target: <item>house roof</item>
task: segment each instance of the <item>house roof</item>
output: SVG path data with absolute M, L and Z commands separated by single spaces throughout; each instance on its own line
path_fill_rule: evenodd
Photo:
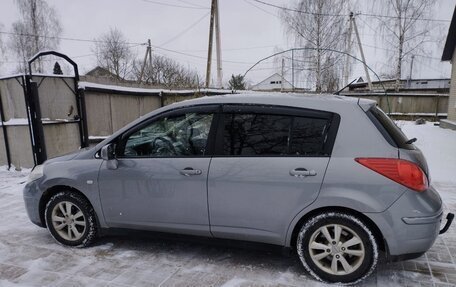
M 116 78 L 116 76 L 107 69 L 99 66 L 96 66 L 96 67 L 86 73 L 86 75 L 93 76 L 98 76 L 103 75 L 101 76 L 106 76 L 114 78 Z
M 266 82 L 267 82 L 272 78 L 278 76 L 276 77 L 280 77 L 283 82 L 289 84 L 291 86 L 293 85 L 289 82 L 279 74 L 277 73 L 275 73 L 265 79 L 254 85 L 252 86 L 255 87 Z
M 456 6 L 455 8 L 451 22 L 448 33 L 441 60 L 444 61 L 448 61 L 452 60 L 456 44 Z

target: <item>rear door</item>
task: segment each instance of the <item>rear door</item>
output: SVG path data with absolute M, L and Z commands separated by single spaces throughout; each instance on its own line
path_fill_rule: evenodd
M 317 198 L 329 160 L 337 127 L 333 114 L 319 111 L 263 106 L 241 106 L 225 105 L 219 122 L 215 155 L 211 162 L 208 181 L 208 195 L 211 233 L 217 237 L 258 241 L 276 244 L 282 244 L 289 224 L 295 215 Z

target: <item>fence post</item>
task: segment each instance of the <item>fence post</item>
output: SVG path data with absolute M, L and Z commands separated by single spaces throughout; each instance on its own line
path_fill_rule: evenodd
M 77 91 L 77 95 L 78 95 L 77 99 L 79 103 L 80 113 L 80 132 L 81 144 L 81 148 L 88 147 L 89 145 L 89 137 L 88 133 L 87 114 L 86 109 L 85 94 L 85 90 L 78 87 Z
M 438 119 L 439 104 L 439 94 L 437 94 L 436 101 L 435 116 L 435 122 L 437 122 L 439 118 Z
M 11 162 L 9 144 L 8 140 L 7 129 L 5 123 L 5 119 L 3 106 L 2 102 L 1 93 L 0 94 L 0 121 L 2 122 L 2 126 L 4 141 L 6 154 L 8 167 L 8 171 L 11 167 Z
M 27 94 L 26 96 L 28 99 L 30 114 L 30 118 L 33 134 L 32 143 L 34 155 L 36 158 L 36 164 L 38 165 L 43 163 L 47 158 L 43 126 L 42 122 L 40 105 L 38 91 L 37 83 L 32 81 L 32 76 L 26 76 L 26 88 Z

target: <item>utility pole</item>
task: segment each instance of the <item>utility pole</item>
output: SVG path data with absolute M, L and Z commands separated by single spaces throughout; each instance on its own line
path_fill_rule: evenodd
M 350 17 L 349 21 L 349 25 L 348 40 L 346 44 L 346 50 L 345 52 L 347 53 L 346 58 L 344 72 L 344 86 L 348 85 L 349 72 L 349 68 L 350 58 L 348 54 L 350 53 L 351 49 L 351 41 L 353 25 L 352 24 L 353 12 L 351 12 L 349 17 Z
M 364 68 L 366 76 L 368 82 L 369 90 L 372 91 L 373 89 L 372 84 L 368 70 L 364 54 L 362 46 L 361 39 L 360 39 L 355 19 L 353 16 L 353 12 L 351 12 L 350 15 L 350 20 L 352 21 L 354 30 L 356 35 L 360 53 Z
M 216 45 L 217 65 L 217 88 L 222 88 L 222 81 L 223 75 L 222 71 L 221 50 L 221 37 L 220 33 L 219 6 L 218 0 L 216 0 L 215 17 L 215 25 L 216 41 Z
M 209 36 L 208 53 L 207 61 L 206 78 L 206 88 L 209 88 L 210 84 L 211 74 L 212 51 L 213 37 L 214 21 L 215 15 L 216 1 L 218 0 L 212 0 L 210 18 Z
M 223 76 L 222 69 L 221 41 L 220 26 L 219 11 L 218 0 L 212 0 L 210 21 L 209 34 L 208 55 L 207 59 L 206 80 L 206 89 L 210 86 L 211 75 L 212 53 L 213 38 L 214 30 L 215 26 L 216 47 L 217 65 L 217 82 L 216 86 L 221 89 L 222 85 L 222 80 Z
M 148 39 L 148 44 L 149 60 L 149 68 L 151 71 L 152 67 L 152 50 L 151 41 L 152 40 Z
M 143 64 L 141 68 L 140 76 L 138 80 L 139 85 L 141 82 L 142 84 L 142 80 L 145 68 L 147 62 L 147 58 L 149 58 L 149 67 L 151 70 L 152 66 L 152 52 L 151 41 L 152 40 L 148 39 L 148 45 L 146 49 L 145 58 L 144 56 Z
M 411 57 L 410 69 L 408 83 L 409 88 L 411 85 L 412 75 L 413 69 L 413 65 L 415 56 L 413 54 Z
M 284 88 L 284 58 L 282 58 L 281 67 L 281 92 L 283 92 Z
M 292 64 L 291 70 L 292 68 L 292 90 L 295 91 L 295 82 L 294 67 L 294 49 L 292 49 L 292 61 L 291 66 Z

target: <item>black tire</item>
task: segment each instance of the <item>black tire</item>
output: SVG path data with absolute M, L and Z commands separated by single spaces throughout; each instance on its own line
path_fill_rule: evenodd
M 302 227 L 298 235 L 297 242 L 297 249 L 298 255 L 305 269 L 317 280 L 329 283 L 336 283 L 349 285 L 357 283 L 369 276 L 376 267 L 378 258 L 378 247 L 374 236 L 370 229 L 360 220 L 352 215 L 338 212 L 325 212 L 310 218 Z M 339 238 L 337 242 L 333 239 L 330 243 L 325 234 L 325 230 L 331 239 L 338 237 L 335 233 L 338 227 Z M 344 263 L 348 263 L 350 268 L 345 269 Z M 333 270 L 333 262 L 336 261 L 335 265 Z M 325 257 L 320 259 L 320 254 Z M 361 243 L 354 244 L 356 241 Z M 315 244 L 310 246 L 311 242 Z
M 62 191 L 52 196 L 46 205 L 45 216 L 47 227 L 54 239 L 63 245 L 81 247 L 85 247 L 90 245 L 96 240 L 98 231 L 95 211 L 89 202 L 82 196 L 74 192 L 66 191 Z M 70 211 L 67 217 L 63 211 L 66 211 L 65 206 L 69 207 Z M 65 220 L 60 219 L 57 221 L 52 219 L 53 215 L 57 218 L 64 218 Z M 65 227 L 57 229 L 60 226 L 55 226 L 60 222 Z M 59 208 L 63 206 L 64 210 Z M 64 234 L 66 232 L 68 236 Z

